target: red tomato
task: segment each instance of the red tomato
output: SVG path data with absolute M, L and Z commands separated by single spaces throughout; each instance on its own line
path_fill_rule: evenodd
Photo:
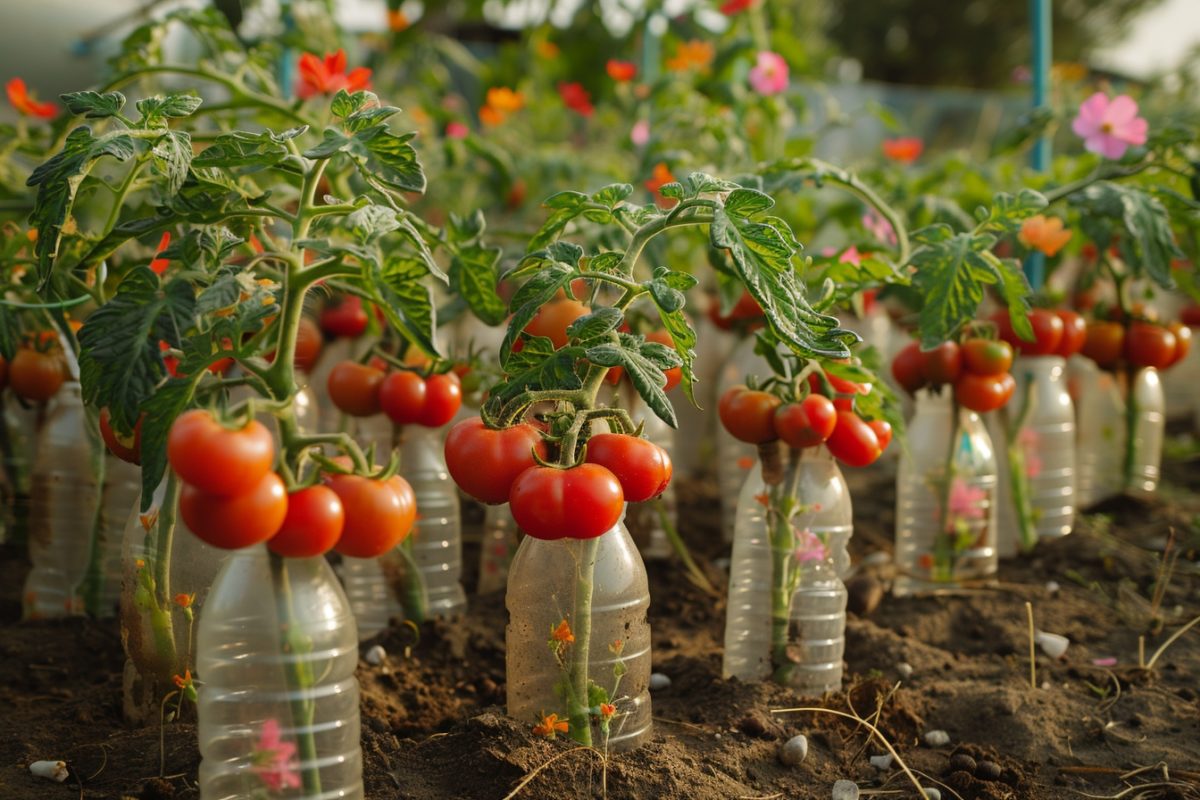
M 747 290 L 743 290 L 742 294 L 727 316 L 720 314 L 720 302 L 714 298 L 708 308 L 708 314 L 714 325 L 723 330 L 731 330 L 735 322 L 756 320 L 763 316 L 762 308 Z
M 957 380 L 962 371 L 963 361 L 959 346 L 956 342 L 946 341 L 931 350 L 922 352 L 923 361 L 922 366 L 923 373 L 929 384 L 936 386 L 952 383 Z
M 524 423 L 502 429 L 487 428 L 479 416 L 461 421 L 451 428 L 447 435 L 445 446 L 445 456 L 448 470 L 457 484 L 463 491 L 482 502 L 494 504 L 507 502 L 513 482 L 525 470 L 537 465 L 532 453 L 544 460 L 548 458 L 548 449 L 536 428 Z
M 344 510 L 344 524 L 342 534 L 333 549 L 344 555 L 357 558 L 374 558 L 392 549 L 411 533 L 417 512 L 414 495 L 408 483 L 398 476 L 382 481 L 358 475 L 333 474 L 325 477 L 326 484 L 339 498 Z
M 58 352 L 42 352 L 29 348 L 21 348 L 16 353 L 8 369 L 8 380 L 14 392 L 23 399 L 34 402 L 44 402 L 56 394 L 65 380 L 65 371 Z
M 878 419 L 867 423 L 871 430 L 876 434 L 881 451 L 885 451 L 892 440 L 893 434 L 892 426 L 886 420 Z
M 774 428 L 779 437 L 790 447 L 798 449 L 815 446 L 824 442 L 830 437 L 837 423 L 837 416 L 834 403 L 824 396 L 816 394 L 809 394 L 800 402 L 781 405 L 774 413 Z
M 1125 330 L 1120 323 L 1098 320 L 1090 322 L 1087 326 L 1087 334 L 1082 354 L 1096 362 L 1100 367 L 1109 368 L 1115 365 L 1121 359 L 1124 349 Z
M 898 385 L 910 394 L 914 394 L 928 383 L 923 371 L 923 365 L 924 359 L 917 342 L 910 342 L 894 357 L 891 369 L 894 377 Z
M 219 495 L 236 495 L 258 485 L 270 470 L 274 459 L 274 441 L 268 429 L 255 419 L 237 431 L 224 427 L 207 410 L 193 409 L 182 414 L 172 424 L 167 441 L 167 454 L 170 465 L 184 482 L 208 494 Z
M 1033 328 L 1034 341 L 1026 341 L 1018 336 L 1013 328 L 1007 311 L 998 312 L 991 317 L 997 323 L 1000 333 L 1000 337 L 1011 345 L 1020 353 L 1030 355 L 1044 355 L 1053 354 L 1060 346 L 1064 331 L 1063 321 L 1051 310 L 1038 308 L 1030 311 L 1029 320 Z
M 232 495 L 212 494 L 185 481 L 180 494 L 179 509 L 181 517 L 192 533 L 211 546 L 226 549 L 236 549 L 260 543 L 275 535 L 283 524 L 288 508 L 288 499 L 284 483 L 275 473 L 267 472 L 257 482 L 246 485 L 241 493 Z
M 626 502 L 641 502 L 658 496 L 667 488 L 673 473 L 672 463 L 666 450 L 653 442 L 635 436 L 611 433 L 593 435 L 587 442 L 586 463 L 600 465 L 612 472 L 619 479 Z
M 1059 309 L 1054 312 L 1063 321 L 1063 336 L 1055 354 L 1064 358 L 1068 358 L 1082 350 L 1087 338 L 1087 323 L 1081 315 L 1068 309 Z
M 1176 349 L 1175 354 L 1170 366 L 1179 362 L 1186 358 L 1190 350 L 1192 339 L 1192 331 L 1189 326 L 1181 322 L 1173 322 L 1167 328 L 1174 334 L 1176 341 Z
M 418 421 L 423 426 L 434 428 L 442 427 L 451 421 L 458 412 L 462 403 L 462 394 L 461 383 L 457 375 L 452 372 L 430 376 L 425 382 L 426 388 L 425 402 Z
M 513 518 L 521 530 L 532 537 L 548 540 L 565 538 L 586 539 L 598 537 L 614 527 L 620 519 L 624 506 L 624 497 L 620 481 L 611 471 L 597 464 L 585 463 L 569 469 L 535 466 L 523 471 L 513 483 L 509 500 Z
M 825 377 L 837 397 L 833 398 L 836 402 L 839 398 L 852 400 L 855 395 L 862 394 L 870 394 L 871 387 L 870 383 L 859 383 L 839 377 L 828 372 L 824 372 Z M 825 389 L 819 375 L 814 373 L 809 375 L 808 382 L 811 392 L 825 394 Z
M 268 548 L 273 552 L 286 557 L 304 558 L 322 555 L 330 550 L 342 535 L 345 518 L 344 508 L 338 495 L 329 486 L 315 485 L 288 495 L 287 513 L 280 529 L 268 542 Z
M 380 389 L 385 377 L 384 370 L 375 367 L 347 360 L 339 363 L 329 373 L 327 385 L 329 397 L 335 406 L 345 413 L 358 417 L 371 416 L 380 412 Z
M 965 373 L 954 386 L 956 401 L 961 405 L 975 412 L 984 413 L 997 409 L 1006 404 L 1015 389 L 1015 381 L 1011 375 L 1006 373 L 998 376 L 983 376 L 970 373 Z
M 1013 362 L 1013 349 L 1006 341 L 980 338 L 972 338 L 964 341 L 961 347 L 964 367 L 967 372 L 982 376 L 991 376 L 1004 374 L 1010 370 Z
M 356 295 L 347 295 L 338 300 L 331 300 L 322 311 L 320 315 L 320 328 L 332 336 L 354 338 L 363 334 L 367 327 L 369 319 L 361 298 Z
M 726 430 L 735 438 L 748 443 L 757 444 L 773 441 L 778 439 L 774 423 L 775 410 L 781 405 L 781 399 L 767 392 L 751 390 L 742 384 L 729 389 L 720 398 L 718 406 L 719 417 Z
M 1139 367 L 1154 367 L 1161 370 L 1174 363 L 1177 347 L 1174 334 L 1166 328 L 1153 323 L 1135 322 L 1128 327 L 1125 339 L 1124 354 L 1130 363 Z
M 381 409 L 396 425 L 415 424 L 421 417 L 426 402 L 427 390 L 425 379 L 417 373 L 405 370 L 398 370 L 387 375 L 380 384 L 379 393 L 379 404 Z
M 166 340 L 160 340 L 159 345 L 159 351 L 165 354 L 162 357 L 164 366 L 168 374 L 172 377 L 179 377 L 178 368 L 179 358 L 164 353 L 172 348 Z
M 1180 314 L 1180 320 L 1185 324 L 1189 326 L 1200 326 L 1200 304 L 1193 303 L 1184 308 Z
M 0 392 L 2 392 L 7 385 L 8 367 L 7 360 L 2 356 L 0 356 Z
M 540 336 L 549 338 L 557 350 L 567 344 L 567 328 L 575 320 L 591 312 L 590 308 L 576 300 L 564 298 L 552 301 L 541 307 L 524 329 L 524 332 L 532 336 Z
M 876 432 L 854 412 L 840 409 L 837 413 L 837 423 L 826 445 L 831 453 L 839 460 L 850 466 L 861 467 L 869 465 L 878 459 L 882 451 Z
M 320 330 L 315 322 L 308 317 L 302 317 L 299 325 L 295 349 L 294 363 L 296 368 L 306 372 L 312 369 L 319 357 L 323 346 L 323 340 Z
M 663 387 L 664 391 L 669 391 L 680 384 L 682 377 L 682 367 L 673 367 L 663 371 L 666 378 L 666 383 Z M 674 349 L 674 344 L 669 333 L 664 330 L 656 330 L 648 333 L 645 337 L 646 341 L 656 342 Z
M 102 438 L 111 453 L 122 460 L 135 465 L 140 465 L 140 440 L 142 423 L 145 415 L 140 415 L 136 421 L 132 435 L 128 436 L 119 435 L 110 425 L 109 409 L 105 408 L 100 410 L 99 419 L 99 427 Z

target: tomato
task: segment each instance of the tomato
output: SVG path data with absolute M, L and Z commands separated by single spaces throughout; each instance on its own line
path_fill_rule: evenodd
M 55 352 L 41 352 L 28 348 L 21 348 L 16 353 L 8 369 L 8 380 L 14 392 L 23 399 L 35 402 L 44 402 L 56 394 L 65 380 L 65 372 L 60 356 Z
M 1081 351 L 1087 338 L 1087 323 L 1081 315 L 1068 309 L 1059 309 L 1054 312 L 1063 323 L 1063 335 L 1058 348 L 1054 351 L 1056 355 L 1067 358 Z
M 479 416 L 456 423 L 447 434 L 444 451 L 448 470 L 457 484 L 463 491 L 482 502 L 494 504 L 507 502 L 513 482 L 523 471 L 536 465 L 533 453 L 545 461 L 549 456 L 547 447 L 536 428 L 526 423 L 502 429 L 487 428 Z
M 442 427 L 451 421 L 458 412 L 462 403 L 462 388 L 458 376 L 453 373 L 431 375 L 425 382 L 426 390 L 425 402 L 418 421 L 423 426 L 434 428 Z
M 1189 326 L 1181 322 L 1175 322 L 1168 325 L 1168 329 L 1174 334 L 1176 341 L 1176 350 L 1171 365 L 1178 363 L 1188 356 L 1192 341 L 1192 331 Z
M 330 335 L 337 337 L 355 338 L 363 334 L 367 327 L 369 319 L 361 298 L 356 295 L 347 295 L 338 300 L 331 301 L 322 311 L 319 320 L 321 329 Z
M 837 423 L 826 445 L 831 453 L 839 460 L 850 466 L 861 467 L 869 465 L 878 459 L 882 452 L 877 433 L 853 411 L 839 410 L 837 414 Z
M 660 446 L 645 439 L 630 435 L 611 433 L 603 433 L 592 436 L 587 442 L 586 463 L 600 465 L 612 472 L 619 479 L 626 502 L 641 502 L 658 496 L 667 488 L 673 473 L 673 467 L 668 453 Z
M 552 301 L 541 307 L 523 330 L 531 336 L 549 337 L 556 349 L 567 345 L 567 327 L 577 319 L 591 313 L 591 308 L 573 299 L 564 298 Z
M 997 323 L 1000 333 L 1000 337 L 1011 345 L 1020 353 L 1030 355 L 1044 355 L 1053 354 L 1060 346 L 1064 332 L 1064 323 L 1052 310 L 1038 308 L 1031 311 L 1028 318 L 1033 329 L 1034 341 L 1027 341 L 1019 337 L 1013 328 L 1007 311 L 998 312 L 991 318 Z
M 972 338 L 964 341 L 961 347 L 964 367 L 967 372 L 982 376 L 993 376 L 1003 374 L 1010 371 L 1013 361 L 1013 351 L 1011 345 L 1004 341 L 979 338 Z
M 898 385 L 910 394 L 914 394 L 928 384 L 923 371 L 923 358 L 918 342 L 912 342 L 907 345 L 894 357 L 891 368 L 892 374 Z
M 427 391 L 425 379 L 417 373 L 405 370 L 399 370 L 387 375 L 379 386 L 379 404 L 382 411 L 396 424 L 400 425 L 416 423 L 421 417 L 422 411 L 426 403 Z
M 239 494 L 212 494 L 186 481 L 181 490 L 179 504 L 180 515 L 192 533 L 211 546 L 226 549 L 238 549 L 263 542 L 276 534 L 284 522 L 288 508 L 288 498 L 283 481 L 274 472 L 267 472 L 255 482 L 247 484 Z
M 333 547 L 338 553 L 355 558 L 374 558 L 392 549 L 411 533 L 417 514 L 415 498 L 410 485 L 398 475 L 383 481 L 356 475 L 335 474 L 326 476 L 326 485 L 340 498 L 344 511 L 344 524 L 341 537 Z
M 714 298 L 708 308 L 708 314 L 714 325 L 723 330 L 731 330 L 735 322 L 741 322 L 757 320 L 763 316 L 762 308 L 747 290 L 743 290 L 742 294 L 728 315 L 722 315 L 719 301 Z
M 1156 324 L 1144 322 L 1134 322 L 1129 327 L 1126 334 L 1124 349 L 1125 356 L 1131 364 L 1140 367 L 1154 367 L 1161 370 L 1174 362 L 1177 346 L 1174 334 L 1166 328 Z
M 361 364 L 347 360 L 339 363 L 329 373 L 327 385 L 329 397 L 335 406 L 345 413 L 358 417 L 371 416 L 380 412 L 380 388 L 386 376 L 383 370 L 374 366 Z
M 781 399 L 767 392 L 751 390 L 742 384 L 729 389 L 720 398 L 718 406 L 719 417 L 724 427 L 734 438 L 753 444 L 765 443 L 778 439 L 774 422 L 775 411 L 781 404 Z
M 1180 313 L 1180 320 L 1185 324 L 1189 326 L 1200 326 L 1200 304 L 1193 303 L 1185 307 Z
M 145 417 L 144 413 L 139 416 L 135 425 L 131 436 L 122 436 L 112 429 L 110 422 L 110 416 L 107 408 L 102 408 L 99 414 L 99 427 L 102 438 L 111 453 L 122 460 L 135 465 L 140 465 L 140 443 L 142 423 Z
M 0 356 L 0 392 L 2 392 L 7 385 L 8 369 L 8 364 L 6 359 L 2 356 Z
M 509 500 L 513 519 L 521 530 L 532 537 L 548 540 L 565 538 L 588 539 L 598 537 L 613 528 L 620 519 L 624 509 L 624 497 L 620 481 L 610 470 L 597 464 L 586 463 L 567 469 L 539 466 L 532 467 L 521 473 L 513 483 Z
M 268 548 L 273 552 L 286 557 L 304 558 L 322 555 L 330 550 L 342 535 L 345 519 L 344 507 L 339 496 L 327 486 L 319 484 L 288 494 L 286 515 L 279 530 L 268 542 Z
M 1015 390 L 1015 381 L 1009 373 L 995 376 L 984 376 L 968 373 L 960 377 L 954 388 L 956 402 L 974 412 L 985 413 L 1000 408 L 1006 404 Z
M 184 482 L 206 493 L 216 495 L 235 495 L 257 485 L 270 470 L 274 459 L 275 445 L 269 430 L 257 420 L 251 420 L 243 428 L 235 430 L 224 427 L 207 410 L 193 409 L 182 414 L 172 424 L 167 441 L 167 454 L 170 465 Z
M 846 399 L 852 400 L 855 395 L 862 394 L 870 394 L 871 387 L 870 383 L 859 383 L 839 377 L 826 371 L 824 377 L 836 395 Z M 809 375 L 808 382 L 812 392 L 824 394 L 826 390 L 820 376 L 814 373 Z M 835 404 L 839 397 L 835 397 Z
M 323 339 L 319 328 L 315 322 L 308 317 L 302 317 L 298 329 L 295 350 L 294 363 L 296 368 L 306 372 L 312 369 L 319 357 L 323 346 Z
M 669 391 L 681 383 L 682 375 L 682 367 L 673 367 L 663 371 L 666 378 L 666 383 L 663 388 L 664 391 Z M 647 333 L 645 336 L 646 341 L 655 342 L 674 349 L 674 344 L 669 333 L 663 330 L 658 330 Z
M 885 420 L 880 419 L 870 421 L 867 424 L 876 435 L 879 445 L 881 451 L 885 451 L 892 440 L 893 434 L 892 426 Z
M 923 361 L 922 368 L 923 374 L 931 385 L 936 386 L 952 383 L 957 380 L 962 371 L 963 360 L 959 345 L 951 340 L 942 343 L 932 350 L 922 352 Z
M 1108 368 L 1114 366 L 1120 359 L 1124 350 L 1125 331 L 1122 325 L 1116 322 L 1096 320 L 1091 322 L 1087 326 L 1087 333 L 1084 346 L 1081 352 L 1085 356 L 1092 359 L 1098 366 Z
M 814 446 L 826 441 L 832 433 L 837 423 L 837 416 L 834 403 L 824 396 L 817 394 L 809 394 L 801 402 L 784 404 L 777 408 L 774 415 L 774 427 L 777 434 L 789 447 L 800 449 Z

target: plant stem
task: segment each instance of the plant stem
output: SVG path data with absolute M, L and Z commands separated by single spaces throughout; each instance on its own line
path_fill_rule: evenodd
M 792 523 L 798 500 L 797 495 L 801 451 L 794 448 L 788 448 L 788 461 L 780 482 L 774 485 L 768 484 L 768 497 L 766 516 L 772 565 L 772 621 L 771 654 L 774 681 L 786 685 L 789 681 L 792 662 L 788 655 L 788 648 L 795 580 L 796 565 L 793 560 L 795 541 Z M 764 467 L 764 481 L 768 480 L 767 471 Z M 777 448 L 775 444 L 763 446 Z
M 956 454 L 960 429 L 960 408 L 956 400 L 951 399 L 951 427 L 942 479 L 941 512 L 935 537 L 933 580 L 939 582 L 952 581 L 954 572 L 955 533 L 950 526 L 952 522 L 950 504 L 953 484 L 957 476 Z
M 428 598 L 423 575 L 412 553 L 413 538 L 411 536 L 395 548 L 405 563 L 405 567 L 403 583 L 403 596 L 401 603 L 404 613 L 404 618 L 419 625 L 425 622 L 428 616 Z
M 715 595 L 717 591 L 708 578 L 691 556 L 688 546 L 670 519 L 665 505 L 661 497 L 652 501 L 665 534 L 675 552 L 683 562 L 689 578 L 697 587 L 706 592 Z
M 1036 401 L 1032 374 L 1027 374 L 1021 409 L 1015 421 L 1010 419 L 1007 406 L 999 413 L 1005 436 L 1009 483 L 1020 540 L 1020 550 L 1025 553 L 1031 552 L 1038 542 L 1038 533 L 1034 524 L 1034 515 L 1030 495 L 1029 477 L 1026 468 L 1025 453 L 1019 437 L 1033 411 Z
M 575 640 L 571 648 L 568 678 L 571 689 L 570 706 L 568 710 L 570 736 L 582 745 L 592 745 L 591 718 L 588 704 L 589 668 L 589 656 L 592 622 L 591 615 L 594 575 L 599 541 L 597 537 L 582 542 L 580 548 L 579 573 L 576 580 L 575 595 L 575 617 L 573 631 Z
M 289 687 L 290 701 L 301 766 L 301 778 L 306 796 L 315 797 L 321 795 L 321 784 L 315 735 L 312 729 L 315 716 L 315 698 L 310 694 L 314 684 L 312 666 L 308 657 L 312 652 L 311 641 L 306 638 L 298 627 L 291 588 L 288 561 L 273 552 L 268 554 L 274 587 L 279 621 L 281 651 L 285 656 L 285 674 Z M 303 560 L 293 560 L 298 567 Z
M 103 610 L 100 606 L 105 580 L 103 573 L 105 541 L 104 529 L 105 517 L 105 492 L 108 488 L 106 478 L 105 446 L 99 435 L 97 411 L 93 408 L 87 408 L 85 430 L 89 451 L 89 466 L 96 485 L 95 500 L 92 517 L 88 566 L 80 590 L 86 612 L 92 616 L 99 616 Z
M 150 613 L 150 622 L 158 655 L 174 674 L 182 674 L 177 663 L 178 653 L 174 632 L 170 587 L 170 566 L 180 486 L 173 471 L 167 469 L 165 489 L 157 519 L 153 527 L 154 533 L 147 535 L 147 555 L 152 555 L 152 569 L 154 588 L 151 599 L 153 606 Z

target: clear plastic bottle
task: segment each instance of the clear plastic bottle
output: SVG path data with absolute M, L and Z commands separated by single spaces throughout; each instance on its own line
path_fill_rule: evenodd
M 101 528 L 98 545 L 101 549 L 101 569 L 102 583 L 98 588 L 97 614 L 101 616 L 112 616 L 118 613 L 122 586 L 122 573 L 121 554 L 125 528 L 129 519 L 130 510 L 139 501 L 141 490 L 141 471 L 139 467 L 108 454 L 106 458 L 105 476 L 103 491 Z
M 1125 437 L 1124 403 L 1113 375 L 1100 369 L 1091 359 L 1077 355 L 1070 358 L 1068 364 L 1068 384 L 1076 411 L 1076 502 L 1078 508 L 1086 508 L 1120 493 L 1122 483 L 1121 468 Z
M 997 461 L 992 444 L 980 416 L 964 408 L 955 412 L 948 389 L 937 395 L 926 391 L 918 392 L 915 413 L 908 427 L 908 445 L 901 457 L 897 478 L 895 563 L 898 569 L 893 591 L 898 596 L 943 588 L 955 588 L 962 582 L 986 579 L 997 571 L 996 530 Z M 952 474 L 947 481 L 948 461 Z
M 1133 377 L 1129 392 L 1133 405 L 1125 412 L 1133 418 L 1127 420 L 1128 430 L 1132 431 L 1133 441 L 1132 452 L 1126 457 L 1132 460 L 1125 467 L 1125 489 L 1133 494 L 1142 495 L 1154 494 L 1159 480 L 1165 427 L 1165 400 L 1160 376 L 1156 369 L 1150 367 L 1139 370 Z
M 731 436 L 718 421 L 716 437 L 716 457 L 718 489 L 721 505 L 722 534 L 724 541 L 731 542 L 734 536 L 737 502 L 742 485 L 757 459 L 757 453 L 754 446 L 740 441 Z M 747 336 L 735 346 L 720 374 L 716 395 L 718 399 L 731 387 L 745 382 L 748 375 L 767 377 L 771 371 L 765 360 L 754 352 L 755 336 Z
M 801 505 L 788 526 L 771 531 L 765 502 L 773 489 L 764 482 L 761 463 L 748 476 L 739 498 L 736 530 L 732 553 L 725 633 L 724 675 L 747 681 L 774 679 L 805 694 L 819 694 L 841 688 L 847 594 L 842 579 L 849 567 L 847 544 L 852 534 L 852 508 L 849 491 L 838 465 L 825 447 L 800 450 L 793 466 L 784 465 L 780 487 L 795 486 L 790 495 Z
M 568 735 L 581 740 L 585 700 L 572 716 L 564 688 L 585 692 L 589 681 L 604 690 L 615 709 L 607 738 L 594 717 L 588 726 L 591 745 L 617 753 L 633 749 L 649 741 L 652 726 L 649 681 L 651 669 L 651 639 L 647 611 L 650 603 L 646 571 L 638 551 L 623 522 L 594 540 L 564 539 L 548 541 L 525 536 L 511 565 L 506 601 L 510 619 L 506 631 L 507 713 L 523 723 L 537 725 L 550 713 L 571 726 Z M 588 567 L 592 564 L 589 624 L 580 622 L 581 600 L 586 603 Z M 581 648 L 586 648 L 587 667 L 585 676 L 580 666 L 573 682 L 570 669 Z M 561 656 L 548 645 L 558 646 Z
M 677 526 L 677 510 L 675 484 L 673 480 L 659 498 L 629 506 L 626 518 L 626 524 L 644 559 L 651 560 L 670 558 L 672 551 L 662 516 L 666 514 L 666 524 Z M 630 415 L 635 422 L 644 421 L 643 435 L 648 440 L 664 448 L 673 459 L 676 440 L 675 431 L 648 408 L 635 392 L 628 406 Z
M 302 797 L 308 800 L 355 800 L 363 797 L 358 683 L 355 674 L 358 658 L 355 623 L 341 588 L 324 558 L 283 559 L 269 555 L 263 544 L 236 552 L 218 575 L 199 621 L 197 668 L 203 677 L 198 690 L 198 731 L 201 760 L 199 771 L 200 796 L 206 800 L 253 800 L 264 797 Z
M 477 594 L 487 594 L 501 590 L 506 586 L 511 562 L 519 544 L 519 531 L 512 517 L 508 503 L 494 505 L 485 505 L 483 527 L 481 542 L 479 578 L 477 590 Z
M 1200 347 L 1192 346 L 1183 360 L 1175 364 L 1161 376 L 1162 380 L 1167 419 L 1191 421 L 1196 402 L 1200 394 L 1197 390 L 1200 385 Z M 1200 327 L 1191 327 L 1193 340 L 1200 335 Z

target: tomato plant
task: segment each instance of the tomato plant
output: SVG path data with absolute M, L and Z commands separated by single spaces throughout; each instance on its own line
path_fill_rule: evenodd
M 900 387 L 909 393 L 914 394 L 928 384 L 924 368 L 924 358 L 918 342 L 911 342 L 894 356 L 891 368 L 893 376 Z
M 826 444 L 833 456 L 847 465 L 857 467 L 865 467 L 875 462 L 884 450 L 876 430 L 852 411 L 837 410 L 837 423 Z M 887 432 L 890 438 L 890 426 Z
M 969 338 L 962 343 L 963 365 L 967 372 L 980 376 L 998 376 L 1010 371 L 1013 361 L 1013 349 L 1006 341 L 981 338 Z
M 775 440 L 778 436 L 775 426 L 775 414 L 782 402 L 778 397 L 767 392 L 748 389 L 745 385 L 729 388 L 719 400 L 718 411 L 722 425 L 736 439 L 753 444 L 760 444 Z
M 351 416 L 366 417 L 379 413 L 381 409 L 381 387 L 385 380 L 385 372 L 378 367 L 351 361 L 342 361 L 329 372 L 327 386 L 330 399 L 338 409 Z
M 369 322 L 369 317 L 361 298 L 356 295 L 346 295 L 327 304 L 320 314 L 320 328 L 330 336 L 353 338 L 359 337 L 365 332 Z
M 1082 350 L 1087 338 L 1087 324 L 1085 319 L 1077 312 L 1066 309 L 1057 309 L 1055 313 L 1063 323 L 1063 336 L 1055 354 L 1064 358 L 1068 358 Z
M 1015 390 L 1015 381 L 1009 373 L 998 375 L 982 375 L 967 373 L 961 377 L 954 387 L 954 396 L 957 403 L 975 412 L 984 413 L 998 409 L 1006 404 Z
M 954 383 L 962 373 L 963 363 L 963 356 L 956 341 L 947 341 L 928 351 L 923 352 L 923 374 L 930 385 L 937 386 Z
M 8 381 L 15 393 L 24 399 L 35 402 L 44 402 L 56 395 L 65 380 L 65 371 L 60 355 L 53 351 L 43 352 L 27 347 L 19 349 L 8 368 Z
M 1095 361 L 1098 366 L 1105 368 L 1114 367 L 1122 357 L 1124 352 L 1125 330 L 1121 323 L 1099 320 L 1095 320 L 1088 323 L 1084 346 L 1081 351 L 1083 355 Z
M 326 484 L 340 501 L 344 510 L 344 523 L 342 533 L 333 548 L 340 554 L 357 558 L 373 558 L 390 550 L 401 542 L 410 534 L 417 515 L 416 501 L 410 485 L 399 476 L 384 480 L 353 474 L 332 474 L 325 477 Z

